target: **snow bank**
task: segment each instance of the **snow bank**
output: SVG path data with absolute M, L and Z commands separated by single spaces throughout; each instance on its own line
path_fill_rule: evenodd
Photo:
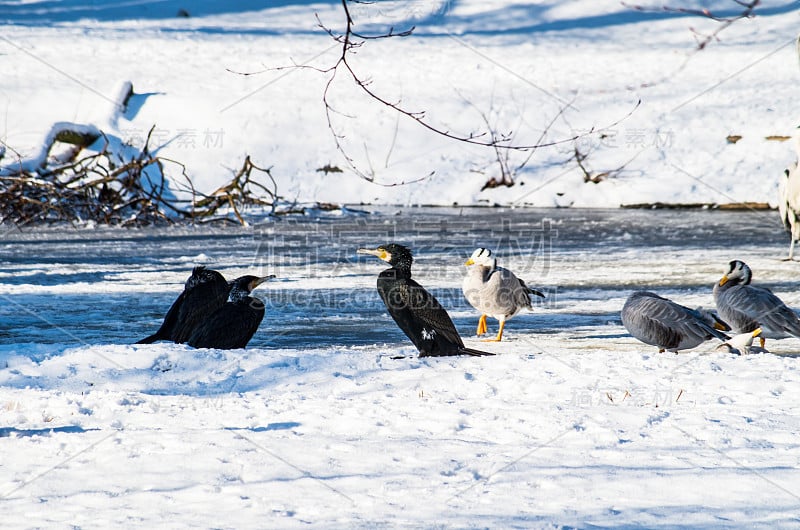
M 353 68 L 381 96 L 425 117 L 430 124 L 458 135 L 480 134 L 488 128 L 521 144 L 536 144 L 551 122 L 543 142 L 562 140 L 594 130 L 576 142 L 586 169 L 599 183 L 589 182 L 573 160 L 576 145 L 570 141 L 531 152 L 508 152 L 508 166 L 515 169 L 514 186 L 480 190 L 489 179 L 501 177 L 495 151 L 444 139 L 366 97 L 341 70 L 328 90 L 332 124 L 353 164 L 375 181 L 369 183 L 352 172 L 329 131 L 322 99 L 329 76 L 312 69 L 274 69 L 296 64 L 325 69 L 335 64 L 340 49 L 317 25 L 317 17 L 336 32 L 344 26 L 339 2 L 285 2 L 267 8 L 252 2 L 200 3 L 188 9 L 190 17 L 174 17 L 183 6 L 177 2 L 122 4 L 90 9 L 81 3 L 65 0 L 49 7 L 24 4 L 6 10 L 4 70 L 0 93 L 6 109 L 3 141 L 25 158 L 33 155 L 42 136 L 56 120 L 95 123 L 99 108 L 106 109 L 117 81 L 130 79 L 137 91 L 131 102 L 136 111 L 108 125 L 112 133 L 136 145 L 152 127 L 159 155 L 184 162 L 199 189 L 209 192 L 228 180 L 247 153 L 261 167 L 272 167 L 281 194 L 289 201 L 388 204 L 583 206 L 606 207 L 643 203 L 712 203 L 757 202 L 775 204 L 779 177 L 795 156 L 789 146 L 773 138 L 791 136 L 797 124 L 796 87 L 800 71 L 793 43 L 797 25 L 796 6 L 790 2 L 759 7 L 756 18 L 736 21 L 701 53 L 692 53 L 694 41 L 690 27 L 705 35 L 719 28 L 717 22 L 680 13 L 636 12 L 613 1 L 545 3 L 485 2 L 385 2 L 352 6 L 357 30 L 368 33 L 416 26 L 413 37 L 366 42 L 350 59 Z M 707 6 L 724 17 L 737 14 L 731 2 L 717 1 Z M 342 174 L 319 171 L 324 166 L 341 168 Z

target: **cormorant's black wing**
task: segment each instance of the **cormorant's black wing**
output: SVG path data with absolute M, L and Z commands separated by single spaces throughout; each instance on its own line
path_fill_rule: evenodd
M 161 326 L 156 333 L 137 342 L 137 344 L 147 344 L 160 340 L 167 340 L 179 343 L 185 342 L 197 326 L 201 322 L 225 303 L 228 295 L 229 286 L 220 272 L 201 266 L 196 266 L 187 280 L 184 289 L 179 295 L 168 311 Z
M 436 344 L 444 340 L 458 347 L 464 346 L 449 316 L 437 300 L 414 280 L 405 278 L 395 278 L 390 275 L 382 275 L 378 278 L 378 291 L 390 314 L 401 329 L 417 347 L 421 353 L 432 354 Z
M 406 297 L 410 307 L 423 326 L 435 329 L 439 336 L 444 338 L 449 342 L 463 348 L 463 342 L 456 328 L 449 315 L 437 299 L 413 279 L 407 280 L 407 291 Z
M 257 330 L 263 318 L 265 312 L 263 302 L 254 298 L 249 297 L 245 303 L 226 303 L 197 326 L 187 341 L 188 345 L 199 348 L 237 349 L 245 347 Z
M 143 339 L 136 342 L 136 344 L 149 344 L 159 340 L 173 340 L 174 331 L 178 321 L 178 317 L 186 292 L 184 289 L 173 303 L 167 313 L 158 331 L 155 333 Z
M 391 274 L 379 276 L 378 290 L 384 303 L 393 319 L 419 350 L 421 356 L 476 355 L 491 355 L 487 353 L 466 348 L 451 319 L 438 300 L 414 280 L 406 278 L 393 278 Z
M 177 343 L 183 343 L 187 341 L 197 327 L 216 311 L 224 305 L 228 297 L 229 287 L 226 281 L 221 276 L 217 280 L 201 283 L 184 292 L 183 302 L 179 307 L 177 316 L 170 339 Z

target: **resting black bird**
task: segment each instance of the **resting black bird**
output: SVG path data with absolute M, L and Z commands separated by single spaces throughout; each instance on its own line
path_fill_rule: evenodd
M 157 332 L 137 342 L 136 344 L 148 344 L 160 340 L 166 340 L 178 343 L 183 343 L 187 341 L 197 326 L 215 311 L 224 305 L 227 298 L 230 286 L 221 273 L 202 266 L 196 266 L 185 283 L 185 288 L 172 305 L 167 313 L 161 326 Z
M 189 345 L 198 348 L 236 349 L 245 347 L 256 332 L 265 314 L 265 307 L 263 301 L 248 295 L 260 284 L 274 277 L 273 275 L 262 277 L 247 275 L 232 281 L 228 299 L 224 304 L 199 324 L 187 341 Z
M 420 357 L 431 356 L 471 355 L 480 356 L 493 354 L 465 347 L 449 315 L 436 299 L 411 277 L 412 255 L 410 249 L 398 244 L 386 244 L 373 249 L 358 249 L 357 254 L 369 254 L 389 263 L 392 267 L 380 273 L 377 282 L 377 289 L 390 314 L 400 328 L 414 344 L 419 351 Z

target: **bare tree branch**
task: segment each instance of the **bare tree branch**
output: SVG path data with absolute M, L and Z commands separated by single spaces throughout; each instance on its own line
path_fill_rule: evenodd
M 697 9 L 664 5 L 659 8 L 652 8 L 623 1 L 622 5 L 633 10 L 643 12 L 657 12 L 676 13 L 692 15 L 712 20 L 720 23 L 714 31 L 704 34 L 691 27 L 689 28 L 695 38 L 696 46 L 677 69 L 658 81 L 642 84 L 642 87 L 654 86 L 672 77 L 677 73 L 683 70 L 694 55 L 703 50 L 711 43 L 719 40 L 719 34 L 739 20 L 755 17 L 755 10 L 760 4 L 761 0 L 730 0 L 736 5 L 743 9 L 734 16 L 717 16 L 707 9 Z
M 330 102 L 331 87 L 339 72 L 343 69 L 351 81 L 370 98 L 399 114 L 412 120 L 425 129 L 444 138 L 477 146 L 492 148 L 497 153 L 503 150 L 526 152 L 574 141 L 584 135 L 614 127 L 629 117 L 641 103 L 640 99 L 627 114 L 615 122 L 600 128 L 594 128 L 582 134 L 544 142 L 544 134 L 534 143 L 515 143 L 512 136 L 498 133 L 491 129 L 462 134 L 457 133 L 433 124 L 428 119 L 425 111 L 410 110 L 397 101 L 393 101 L 375 91 L 371 86 L 371 81 L 358 73 L 349 60 L 353 50 L 362 47 L 367 41 L 397 37 L 407 37 L 413 35 L 414 27 L 398 32 L 392 26 L 385 33 L 374 35 L 365 35 L 354 30 L 355 22 L 348 3 L 370 4 L 360 0 L 341 0 L 346 25 L 340 34 L 324 24 L 317 15 L 318 26 L 337 42 L 341 44 L 341 51 L 335 63 L 327 68 L 296 64 L 286 67 L 279 67 L 274 69 L 298 68 L 311 69 L 330 76 L 324 86 L 322 98 L 325 110 L 327 125 L 333 137 L 336 149 L 340 152 L 349 168 L 361 178 L 375 184 L 389 187 L 417 182 L 431 177 L 433 173 L 407 181 L 383 183 L 377 181 L 374 172 L 364 172 L 357 165 L 343 144 L 343 136 L 337 131 L 332 118 L 332 114 L 340 114 Z M 562 107 L 556 118 L 565 111 Z

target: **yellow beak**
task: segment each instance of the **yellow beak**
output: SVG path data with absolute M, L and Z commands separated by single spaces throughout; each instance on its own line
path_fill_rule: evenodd
M 375 256 L 384 261 L 389 261 L 390 257 L 389 253 L 384 249 L 379 248 L 377 249 L 372 249 L 361 248 L 357 249 L 357 254 L 358 254 Z
M 469 266 L 474 265 L 474 262 L 472 258 L 470 257 L 464 264 L 465 266 Z
M 728 279 L 727 275 L 725 275 L 720 279 L 719 284 L 719 286 L 723 286 L 726 282 L 727 284 Z
M 762 329 L 760 328 L 756 328 L 752 333 L 752 335 L 754 338 L 759 336 L 762 332 Z
M 263 283 L 264 283 L 276 277 L 275 275 L 270 275 L 262 277 L 261 277 L 254 280 L 250 282 L 249 287 L 250 291 L 254 290 L 257 287 Z

